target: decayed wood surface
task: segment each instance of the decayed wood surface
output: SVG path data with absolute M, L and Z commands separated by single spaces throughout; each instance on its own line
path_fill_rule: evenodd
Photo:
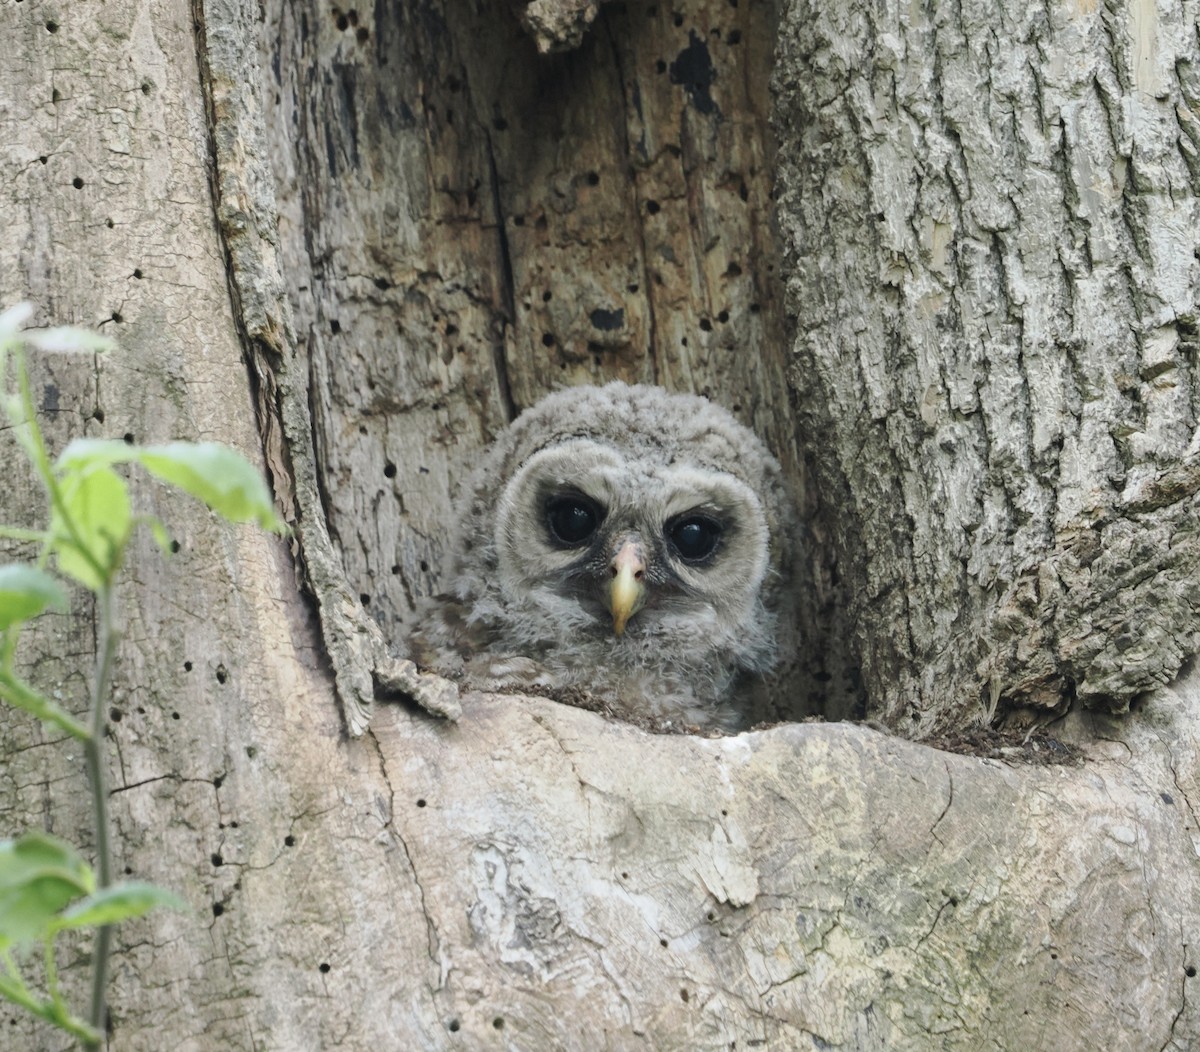
M 1150 696 L 1128 720 L 1089 724 L 1077 714 L 1066 731 L 1083 743 L 1083 764 L 1046 766 L 946 754 L 853 725 L 798 724 L 723 740 L 655 736 L 542 700 L 469 695 L 456 725 L 393 705 L 379 706 L 370 734 L 349 738 L 286 543 L 215 525 L 206 513 L 139 484 L 139 499 L 174 525 L 182 550 L 166 562 L 145 538 L 131 557 L 112 726 L 112 776 L 121 869 L 179 890 L 192 909 L 121 927 L 114 973 L 112 1049 L 691 1049 L 840 1047 L 846 1049 L 1187 1049 L 1200 1041 L 1195 994 L 1200 788 L 1196 674 Z M 115 326 L 123 350 L 104 362 L 39 361 L 37 379 L 46 425 L 56 445 L 75 434 L 224 438 L 254 455 L 258 423 L 238 328 L 262 338 L 261 318 L 238 318 L 229 299 L 225 250 L 238 212 L 224 199 L 219 238 L 207 170 L 210 147 L 191 8 L 178 0 L 55 8 L 30 1 L 4 10 L 14 62 L 0 65 L 3 166 L 17 176 L 0 187 L 0 290 L 37 300 L 41 319 Z M 1 713 L 0 837 L 31 823 L 87 843 L 79 759 L 26 718 Z M 92 640 L 88 614 L 46 618 L 29 641 L 33 674 L 81 705 Z M 206 4 L 200 29 L 206 41 L 272 30 L 256 23 L 258 7 Z M 66 1045 L 7 1010 L 0 1018 L 4 1048 L 39 1050 Z M 35 502 L 31 485 L 0 489 L 1 517 L 27 519 Z M 293 450 L 275 439 L 266 462 L 284 479 Z M 282 244 L 302 230 L 298 202 L 287 196 Z M 67 986 L 85 986 L 84 970 L 70 962 Z M 309 286 L 327 310 L 335 292 Z
M 1200 876 L 1196 863 L 1196 748 L 1173 738 L 1178 719 L 1198 701 L 1194 688 L 1158 696 L 1140 733 L 1092 750 L 1084 767 L 1030 767 L 941 753 L 852 725 L 799 725 L 722 740 L 647 737 L 552 703 L 471 697 L 458 727 L 419 722 L 392 709 L 381 711 L 375 729 L 384 770 L 406 774 L 392 801 L 394 821 L 421 890 L 427 945 L 420 980 L 431 992 L 418 1043 L 440 1048 L 456 1022 L 463 1047 L 708 1049 L 739 1047 L 890 1049 L 1185 1049 L 1200 1036 L 1189 977 L 1196 960 L 1191 940 Z M 495 803 L 485 811 L 471 801 L 481 793 Z
M 298 351 L 312 359 L 310 403 L 324 512 L 353 590 L 393 642 L 401 644 L 419 600 L 439 589 L 452 530 L 451 500 L 485 443 L 520 410 L 557 386 L 620 378 L 713 395 L 769 440 L 810 520 L 816 499 L 806 492 L 786 381 L 782 293 L 770 209 L 772 151 L 767 126 L 774 19 L 769 6 L 697 2 L 679 7 L 610 4 L 576 52 L 541 57 L 510 7 L 454 3 L 398 6 L 383 22 L 319 2 L 267 4 L 269 150 L 279 178 L 280 252 L 292 295 Z M 844 637 L 830 611 L 834 587 L 817 541 L 802 583 L 809 664 L 807 681 L 790 712 L 847 711 L 858 701 L 836 641 Z
M 840 511 L 831 520 L 873 712 L 916 735 L 999 704 L 1060 712 L 1074 699 L 1120 711 L 1140 692 L 1172 678 L 1200 643 L 1200 450 L 1197 333 L 1200 274 L 1193 247 L 1200 220 L 1200 90 L 1196 8 L 1186 3 L 1065 4 L 1049 8 L 993 2 L 923 9 L 792 3 L 783 19 L 777 80 L 780 135 L 780 214 L 790 271 L 789 310 L 801 320 L 793 349 L 801 434 L 826 436 L 813 450 L 817 485 Z

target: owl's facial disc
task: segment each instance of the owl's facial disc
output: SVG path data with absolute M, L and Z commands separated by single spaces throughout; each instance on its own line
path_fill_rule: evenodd
M 611 581 L 606 592 L 607 605 L 613 619 L 614 632 L 618 637 L 623 634 L 627 621 L 640 610 L 646 600 L 646 587 L 645 582 L 646 560 L 644 550 L 640 542 L 628 537 L 621 545 L 610 565 Z
M 733 475 L 672 460 L 632 459 L 606 444 L 581 436 L 532 454 L 506 485 L 497 506 L 495 581 L 505 601 L 536 614 L 523 628 L 558 634 L 614 635 L 639 655 L 656 642 L 690 633 L 704 639 L 718 625 L 730 625 L 735 633 L 752 618 L 767 566 L 769 534 L 761 503 L 748 485 Z

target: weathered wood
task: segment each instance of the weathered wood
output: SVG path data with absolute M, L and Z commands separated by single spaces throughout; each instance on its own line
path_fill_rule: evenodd
M 522 23 L 532 35 L 540 52 L 545 53 L 574 49 L 579 46 L 597 14 L 602 0 L 533 0 L 522 7 L 520 14 Z
M 769 440 L 810 518 L 816 498 L 806 493 L 784 372 L 782 299 L 771 220 L 771 144 L 766 122 L 774 20 L 769 6 L 698 2 L 678 7 L 609 4 L 577 52 L 540 57 L 510 6 L 450 3 L 396 7 L 388 19 L 369 25 L 362 15 L 313 3 L 267 4 L 274 105 L 266 108 L 282 213 L 280 249 L 292 294 L 299 352 L 312 356 L 311 395 L 321 507 L 355 593 L 397 646 L 421 597 L 436 592 L 446 567 L 452 499 L 482 447 L 514 414 L 557 386 L 619 378 L 710 394 Z M 856 703 L 830 609 L 834 588 L 821 544 L 813 543 L 802 586 L 808 669 L 792 712 L 845 712 Z
M 716 1049 L 753 1045 L 867 1050 L 1188 1048 L 1200 1022 L 1186 992 L 1196 955 L 1189 941 L 1200 882 L 1196 858 L 1196 743 L 1174 741 L 1172 727 L 1197 700 L 1194 689 L 1159 695 L 1141 732 L 1091 750 L 1086 767 L 1031 767 L 942 753 L 851 725 L 799 725 L 722 740 L 650 737 L 550 703 L 471 696 L 460 726 L 435 726 L 385 709 L 375 726 L 384 769 L 405 772 L 403 788 L 392 797 L 395 826 L 422 891 L 430 957 L 421 963 L 432 1009 L 451 1036 L 421 1035 L 430 1048 L 460 1040 L 466 1047 Z M 510 818 L 502 826 L 469 801 L 482 793 Z

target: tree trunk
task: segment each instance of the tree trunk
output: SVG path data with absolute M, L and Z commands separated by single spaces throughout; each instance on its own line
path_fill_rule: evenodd
M 1074 699 L 1121 713 L 1138 694 L 1172 679 L 1200 645 L 1200 459 L 1196 233 L 1200 220 L 1200 108 L 1195 9 L 1179 3 L 1065 6 L 1051 10 L 1020 4 L 966 4 L 959 10 L 852 9 L 799 2 L 790 5 L 781 36 L 777 118 L 782 129 L 780 218 L 788 246 L 790 311 L 799 319 L 793 364 L 802 434 L 827 437 L 812 448 L 817 482 L 838 512 L 831 522 L 872 711 L 892 725 L 917 735 L 1011 706 L 1062 714 Z
M 0 290 L 38 303 L 43 321 L 104 325 L 122 350 L 97 362 L 37 360 L 37 389 L 55 447 L 76 435 L 221 438 L 263 458 L 296 531 L 294 549 L 138 484 L 141 503 L 172 525 L 182 549 L 165 561 L 146 537 L 130 555 L 109 747 L 120 869 L 178 890 L 192 907 L 118 928 L 112 1049 L 497 1048 L 1179 1049 L 1200 1041 L 1195 999 L 1200 675 L 1152 691 L 1127 718 L 1073 710 L 1062 733 L 1081 744 L 1078 763 L 1050 763 L 1039 740 L 984 757 L 944 753 L 851 723 L 796 723 L 725 739 L 655 736 L 541 699 L 467 695 L 457 724 L 383 704 L 361 737 L 379 631 L 395 646 L 442 569 L 452 493 L 478 449 L 516 412 L 555 384 L 616 376 L 711 392 L 769 439 L 784 463 L 810 527 L 810 684 L 801 706 L 840 716 L 860 704 L 910 735 L 970 724 L 999 705 L 1058 710 L 1075 695 L 1115 706 L 1174 673 L 1195 647 L 1195 257 L 1195 10 L 1163 7 L 1023 13 L 786 7 L 774 16 L 761 4 L 535 5 L 541 43 L 583 42 L 568 54 L 541 56 L 512 7 L 458 2 L 333 8 L 312 4 L 111 0 L 102 9 L 27 3 L 4 16 L 13 60 L 0 68 L 5 171 Z M 3 711 L 0 836 L 34 824 L 87 844 L 82 771 L 71 748 L 22 716 Z M 31 676 L 81 707 L 92 627 L 86 610 L 43 618 L 27 642 Z M 10 1010 L 2 1019 L 6 1049 L 66 1047 Z M 34 521 L 35 491 L 25 476 L 0 497 L 4 520 Z M 773 237 L 768 193 L 778 171 L 780 249 Z M 778 162 L 767 125 L 773 53 Z M 566 6 L 581 12 L 561 32 L 548 14 Z

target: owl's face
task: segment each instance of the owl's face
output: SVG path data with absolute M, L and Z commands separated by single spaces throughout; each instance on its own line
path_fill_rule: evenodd
M 620 639 L 627 631 L 631 639 L 660 635 L 668 628 L 697 635 L 696 643 L 710 645 L 717 625 L 738 626 L 753 616 L 767 566 L 768 526 L 761 502 L 746 484 L 734 476 L 674 460 L 630 456 L 611 444 L 581 436 L 539 451 L 526 461 L 506 485 L 497 506 L 495 542 L 497 583 L 504 598 L 527 609 L 538 607 L 551 617 L 566 619 L 576 631 Z
M 791 574 L 795 556 L 795 519 L 779 466 L 756 436 L 719 407 L 698 396 L 673 394 L 656 387 L 616 384 L 556 391 L 524 413 L 498 437 L 474 474 L 459 506 L 460 530 L 452 580 L 415 640 L 422 659 L 487 690 L 513 685 L 526 689 L 581 689 L 616 713 L 730 729 L 751 710 L 750 696 L 796 647 Z

